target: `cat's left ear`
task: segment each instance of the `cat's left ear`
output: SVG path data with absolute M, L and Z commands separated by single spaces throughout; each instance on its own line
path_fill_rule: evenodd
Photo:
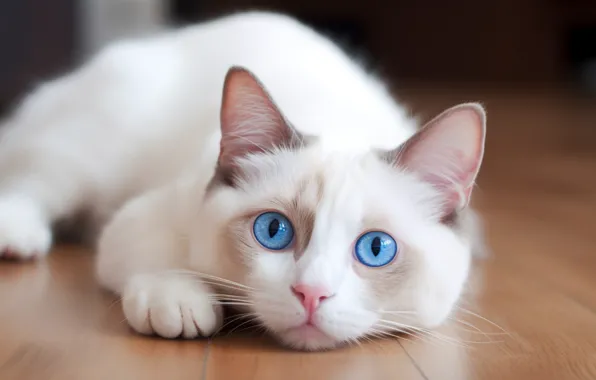
M 429 182 L 441 193 L 443 206 L 442 213 L 446 216 L 467 206 L 483 159 L 486 129 L 486 115 L 482 105 L 475 103 L 467 103 L 456 106 L 445 111 L 427 124 L 416 134 L 391 154 L 393 163 L 408 170 L 415 172 L 425 181 Z
M 291 148 L 297 147 L 304 141 L 304 137 L 291 127 L 271 98 L 267 91 L 254 74 L 242 67 L 232 67 L 225 77 L 220 117 L 221 133 L 220 152 L 218 162 L 220 169 L 230 172 L 234 170 L 238 159 L 250 154 L 265 153 L 280 147 Z

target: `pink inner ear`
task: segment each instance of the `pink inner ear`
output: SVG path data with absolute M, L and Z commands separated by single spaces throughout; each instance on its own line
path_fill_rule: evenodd
M 447 110 L 429 123 L 407 143 L 399 158 L 399 162 L 408 169 L 419 174 L 422 179 L 430 183 L 440 191 L 443 197 L 444 209 L 447 213 L 465 206 L 469 201 L 473 187 L 483 156 L 485 129 L 485 117 L 484 110 L 477 104 L 464 104 Z
M 252 153 L 263 152 L 288 143 L 292 137 L 292 131 L 286 124 L 283 116 L 273 102 L 260 82 L 248 70 L 241 68 L 232 68 L 228 73 L 225 80 L 220 120 L 222 133 L 219 162 L 221 166 L 229 167 L 233 166 L 236 159 Z

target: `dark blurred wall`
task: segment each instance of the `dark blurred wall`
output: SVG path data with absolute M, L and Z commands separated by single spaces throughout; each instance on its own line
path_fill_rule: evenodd
M 561 70 L 559 22 L 557 18 L 558 8 L 554 1 L 540 0 L 458 0 L 454 1 L 434 0 L 395 0 L 391 2 L 376 0 L 349 2 L 338 0 L 303 0 L 299 1 L 281 0 L 219 0 L 215 1 L 203 1 L 203 12 L 208 15 L 249 8 L 254 6 L 291 12 L 307 20 L 311 18 L 348 21 L 360 25 L 365 32 L 368 48 L 374 56 L 381 59 L 386 71 L 400 78 L 439 81 L 510 81 L 553 81 L 559 78 Z
M 390 2 L 375 0 L 352 2 L 341 0 L 164 0 L 169 2 L 177 22 L 187 23 L 235 11 L 251 9 L 267 9 L 288 12 L 336 36 L 358 51 L 368 52 L 375 67 L 395 79 L 402 80 L 460 83 L 465 82 L 497 84 L 508 83 L 528 84 L 565 81 L 582 61 L 589 62 L 596 68 L 596 44 L 591 36 L 596 35 L 596 0 L 394 0 Z M 27 85 L 69 69 L 74 62 L 80 30 L 77 7 L 81 0 L 0 0 L 0 105 L 23 91 Z
M 74 53 L 76 36 L 75 29 L 76 0 L 0 0 L 0 103 L 10 102 L 32 84 L 39 80 L 61 72 L 71 65 Z

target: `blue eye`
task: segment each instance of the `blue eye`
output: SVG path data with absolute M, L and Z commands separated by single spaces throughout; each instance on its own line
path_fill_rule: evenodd
M 396 241 L 389 235 L 383 232 L 377 231 L 373 231 L 364 234 L 359 238 L 355 245 L 355 253 L 358 260 L 364 265 L 371 267 L 381 267 L 387 265 L 394 259 L 397 254 L 398 249 Z
M 288 247 L 292 241 L 294 236 L 293 226 L 287 218 L 280 213 L 272 212 L 268 212 L 262 214 L 257 217 L 254 223 L 253 228 L 254 235 L 259 244 L 268 249 L 273 250 L 282 250 Z

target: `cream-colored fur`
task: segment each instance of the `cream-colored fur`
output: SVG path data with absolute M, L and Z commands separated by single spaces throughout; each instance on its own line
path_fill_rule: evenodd
M 282 15 L 254 12 L 238 14 L 148 38 L 114 43 L 76 71 L 44 84 L 29 95 L 7 120 L 0 144 L 0 248 L 5 255 L 27 258 L 44 256 L 51 248 L 51 224 L 84 210 L 98 226 L 106 226 L 98 242 L 97 274 L 100 284 L 122 296 L 126 319 L 137 332 L 165 337 L 211 335 L 222 326 L 222 305 L 234 306 L 266 327 L 285 344 L 302 349 L 326 349 L 370 335 L 412 327 L 434 327 L 446 319 L 457 301 L 468 276 L 471 242 L 445 219 L 465 209 L 481 160 L 484 141 L 484 112 L 478 105 L 466 105 L 448 111 L 415 136 L 416 124 L 394 100 L 378 79 L 364 71 L 329 40 L 291 18 Z M 306 218 L 292 223 L 304 243 L 301 252 L 267 252 L 251 235 L 255 215 L 267 209 Z M 354 258 L 354 241 L 367 229 L 381 229 L 391 234 L 400 248 L 395 260 L 381 269 L 365 267 Z M 298 282 L 327 287 L 333 294 L 315 311 L 316 326 L 304 327 L 305 311 L 291 288 Z M 288 127 L 304 138 L 295 144 Z

